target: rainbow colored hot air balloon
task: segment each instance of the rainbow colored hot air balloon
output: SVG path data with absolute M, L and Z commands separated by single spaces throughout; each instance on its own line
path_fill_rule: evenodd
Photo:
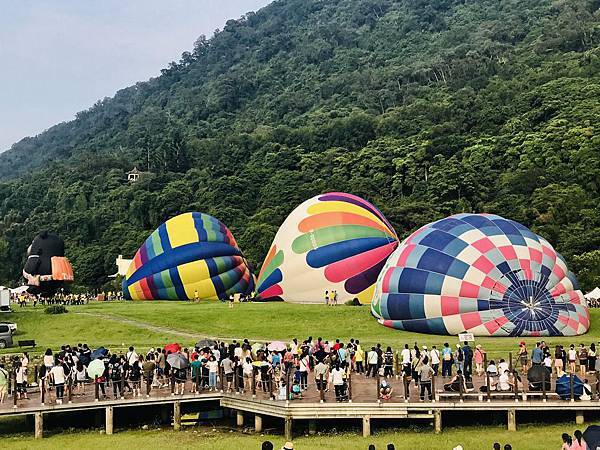
M 458 214 L 424 226 L 404 241 L 389 259 L 379 277 L 371 311 L 383 325 L 399 329 L 426 333 L 454 335 L 465 331 L 482 336 L 571 336 L 585 333 L 589 327 L 589 311 L 574 276 L 567 268 L 565 261 L 548 242 L 521 224 L 495 215 L 483 214 Z
M 254 279 L 249 267 L 232 234 L 226 226 L 210 215 L 195 212 L 182 214 L 168 220 L 152 233 L 136 253 L 123 282 L 124 298 L 136 300 L 190 300 L 195 298 L 204 299 L 227 299 L 231 293 L 249 294 L 254 288 Z
M 373 294 L 374 284 L 386 260 L 399 243 L 395 231 L 380 211 L 368 202 L 354 195 L 343 193 L 327 193 L 307 200 L 295 209 L 282 224 L 263 264 L 257 284 L 258 296 L 262 299 L 280 298 L 288 302 L 305 303 L 324 303 L 325 291 L 337 293 L 338 303 L 357 298 L 363 303 L 369 303 Z

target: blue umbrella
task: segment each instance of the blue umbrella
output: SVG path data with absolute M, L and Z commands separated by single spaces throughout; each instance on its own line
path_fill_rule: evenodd
M 566 400 L 570 398 L 570 377 L 566 374 L 565 374 L 556 380 L 556 392 L 562 400 Z M 583 394 L 583 384 L 579 377 L 573 375 L 573 384 L 574 398 L 577 399 Z
M 108 354 L 108 350 L 107 349 L 103 347 L 99 347 L 91 353 L 91 360 L 99 359 L 103 359 Z

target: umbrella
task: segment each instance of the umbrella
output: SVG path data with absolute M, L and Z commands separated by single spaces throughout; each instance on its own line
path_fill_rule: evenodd
M 263 348 L 263 345 L 259 343 L 255 343 L 251 346 L 252 352 L 252 353 L 256 354 L 257 352 Z
M 538 391 L 543 391 L 543 383 L 545 380 L 545 387 L 547 391 L 551 390 L 550 378 L 550 374 L 549 370 L 545 367 L 541 365 L 534 365 L 527 371 L 527 378 L 530 383 L 531 390 Z
M 267 347 L 269 351 L 279 352 L 287 349 L 287 347 L 285 343 L 280 341 L 273 341 Z
M 600 447 L 600 426 L 596 425 L 592 425 L 587 428 L 583 434 L 583 437 L 588 446 L 589 449 L 595 449 Z
M 105 366 L 103 362 L 99 359 L 94 359 L 96 360 L 91 361 L 87 369 L 87 372 L 90 377 L 94 379 L 98 377 L 102 376 L 105 370 Z
M 171 343 L 173 344 L 169 344 L 164 347 L 165 352 L 167 353 L 171 352 L 172 353 L 176 353 L 180 351 L 181 349 L 181 345 L 177 343 Z
M 105 357 L 108 353 L 108 351 L 107 349 L 103 347 L 99 347 L 91 353 L 91 358 L 92 360 L 101 359 Z
M 556 380 L 556 392 L 561 399 L 565 400 L 570 398 L 570 376 L 565 374 Z M 577 376 L 573 376 L 573 386 L 574 398 L 577 399 L 583 394 L 583 383 Z
M 170 365 L 172 367 L 176 369 L 184 369 L 188 367 L 189 365 L 189 361 L 182 354 L 178 353 L 173 353 L 167 356 L 167 361 Z
M 214 347 L 218 344 L 217 343 L 215 340 L 209 339 L 202 339 L 198 341 L 195 346 L 196 348 L 200 349 L 208 347 Z

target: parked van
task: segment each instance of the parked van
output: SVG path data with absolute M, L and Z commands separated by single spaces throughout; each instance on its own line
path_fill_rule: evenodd
M 8 324 L 0 324 L 0 349 L 1 349 L 14 346 L 13 345 L 12 330 Z

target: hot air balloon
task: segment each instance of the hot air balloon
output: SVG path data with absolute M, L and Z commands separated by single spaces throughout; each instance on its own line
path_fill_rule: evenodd
M 55 294 L 57 290 L 64 286 L 64 282 L 72 282 L 74 279 L 72 266 L 65 256 L 65 247 L 64 242 L 60 237 L 55 234 L 44 231 L 37 235 L 27 250 L 27 260 L 23 270 L 23 275 L 26 280 L 29 287 L 28 292 L 35 294 L 40 294 L 45 297 L 50 297 Z
M 128 270 L 123 282 L 124 297 L 133 300 L 160 300 L 227 299 L 230 294 L 249 294 L 254 288 L 254 279 L 248 264 L 229 229 L 219 221 L 210 215 L 194 212 L 179 215 L 167 221 L 151 234 L 137 252 Z
M 333 192 L 313 197 L 294 209 L 281 226 L 277 233 L 262 267 L 257 284 L 258 297 L 262 299 L 272 299 L 277 298 L 296 303 L 323 303 L 325 291 L 336 291 L 339 303 L 356 298 L 362 303 L 369 303 L 372 297 L 375 281 L 386 260 L 398 245 L 398 239 L 393 228 L 378 209 L 361 198 L 350 194 Z
M 482 336 L 571 336 L 585 333 L 589 327 L 589 311 L 574 276 L 567 268 L 565 261 L 548 242 L 521 224 L 495 215 L 483 214 L 458 214 L 424 226 L 406 239 L 390 257 L 379 277 L 372 305 L 372 313 L 386 326 L 404 330 L 436 334 L 458 334 L 465 331 Z

